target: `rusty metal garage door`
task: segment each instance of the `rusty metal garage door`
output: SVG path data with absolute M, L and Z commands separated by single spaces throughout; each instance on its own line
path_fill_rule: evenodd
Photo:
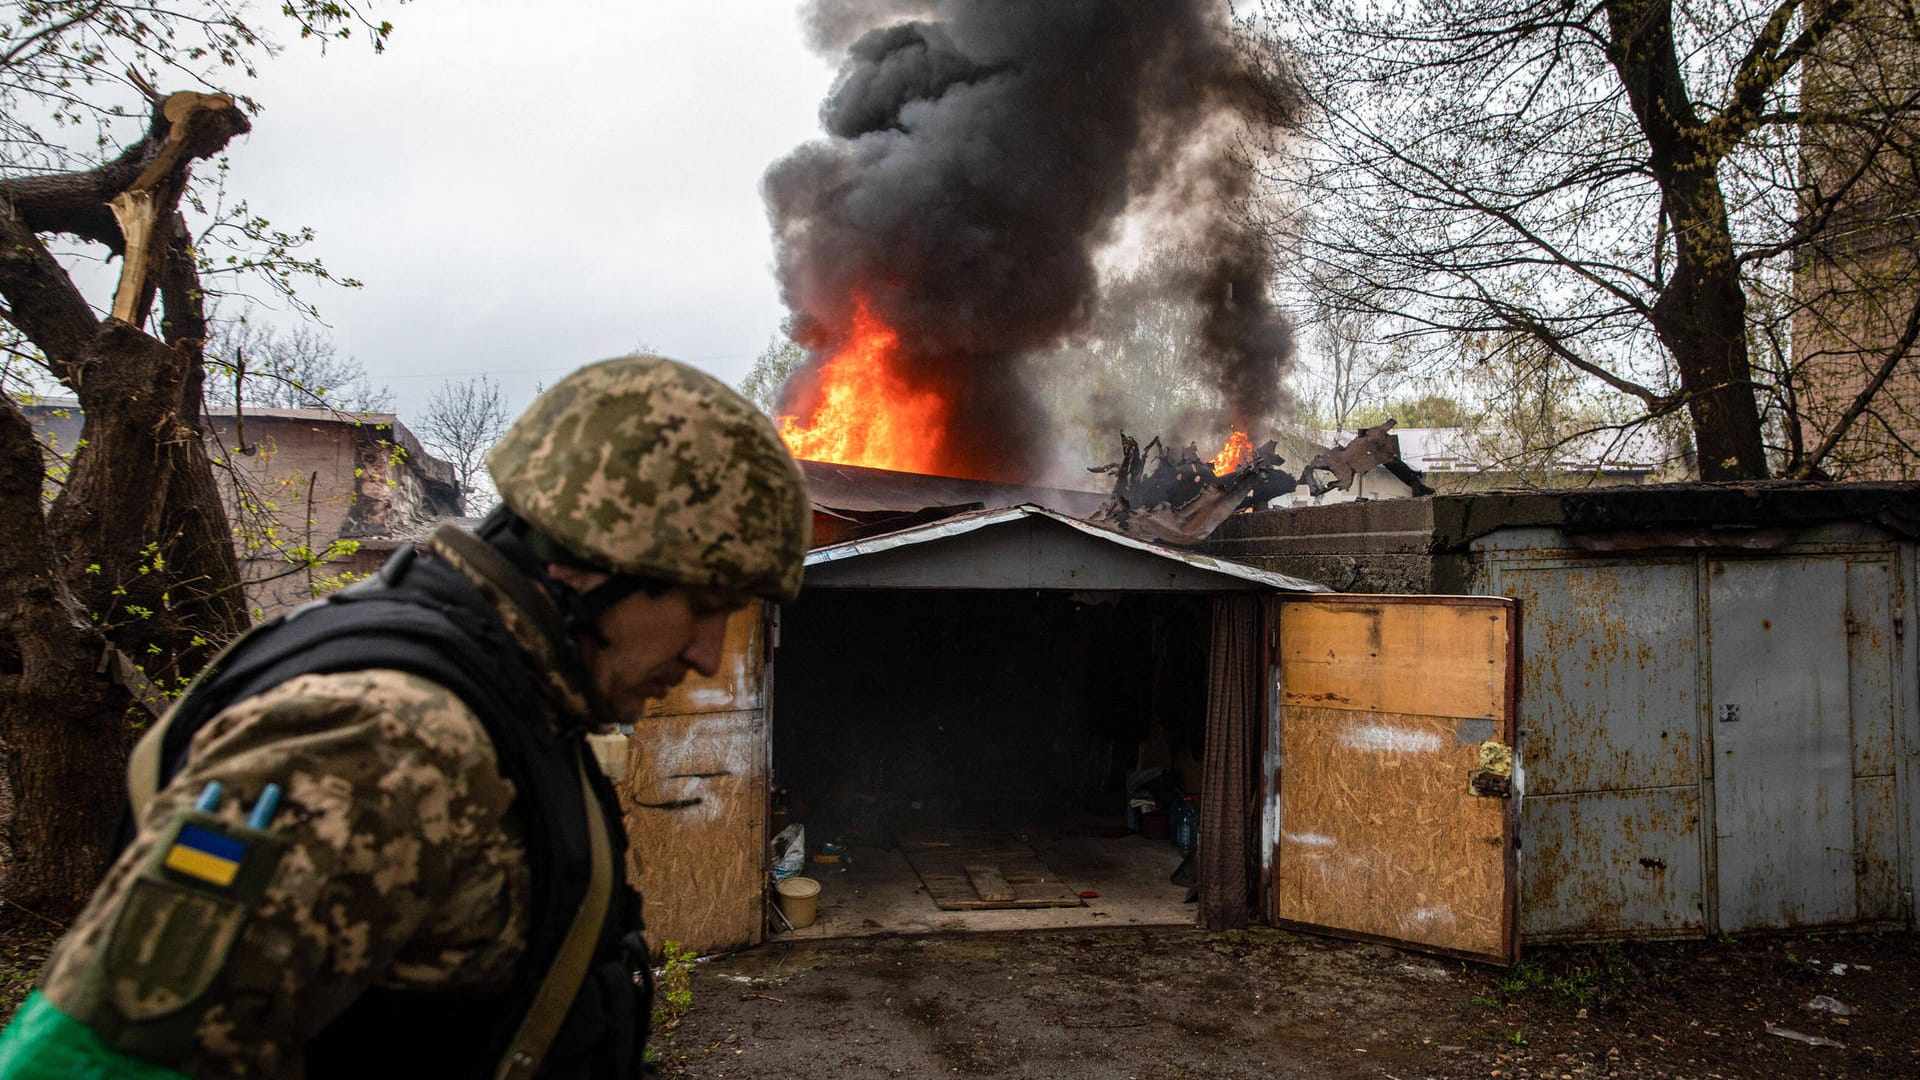
M 1725 933 L 1779 927 L 1851 923 L 1857 919 L 1850 648 L 1849 565 L 1837 559 L 1712 561 L 1707 578 L 1709 647 L 1719 928 Z
M 1277 599 L 1269 804 L 1273 851 L 1269 897 L 1273 921 L 1503 963 L 1512 961 L 1517 947 L 1511 746 L 1517 669 L 1514 603 L 1500 598 L 1345 596 Z

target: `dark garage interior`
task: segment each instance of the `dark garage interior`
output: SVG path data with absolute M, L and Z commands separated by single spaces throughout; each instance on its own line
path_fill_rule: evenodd
M 1173 880 L 1184 859 L 1176 839 L 1192 839 L 1204 744 L 1211 596 L 1197 593 L 816 588 L 782 612 L 772 683 L 773 835 L 790 822 L 805 825 L 808 861 L 802 873 L 822 882 L 817 923 L 796 933 L 823 936 L 930 929 L 985 929 L 1193 921 L 1187 879 Z M 1156 808 L 1128 805 L 1141 792 L 1151 793 Z

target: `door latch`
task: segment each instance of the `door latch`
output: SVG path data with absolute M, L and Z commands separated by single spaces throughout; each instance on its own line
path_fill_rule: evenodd
M 1469 776 L 1470 794 L 1482 797 L 1509 798 L 1512 793 L 1513 756 L 1511 746 L 1492 740 L 1480 743 L 1478 750 L 1478 765 Z

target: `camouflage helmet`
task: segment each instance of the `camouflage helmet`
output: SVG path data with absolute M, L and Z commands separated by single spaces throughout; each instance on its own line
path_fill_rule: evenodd
M 486 456 L 502 502 L 527 522 L 586 563 L 612 572 L 791 601 L 797 594 L 811 530 L 811 509 L 803 475 L 769 419 L 743 397 L 716 379 L 681 363 L 653 356 L 629 356 L 593 364 L 567 375 L 539 397 Z

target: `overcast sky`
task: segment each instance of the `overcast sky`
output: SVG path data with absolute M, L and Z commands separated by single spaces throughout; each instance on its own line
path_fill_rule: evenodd
M 783 318 L 758 180 L 769 163 L 818 132 L 817 111 L 835 68 L 804 45 L 792 0 L 721 4 L 578 0 L 542 6 L 501 0 L 419 0 L 385 12 L 396 25 L 388 51 L 375 57 L 361 41 L 332 47 L 324 58 L 302 43 L 265 65 L 251 92 L 266 106 L 252 133 L 231 146 L 232 189 L 280 227 L 312 225 L 328 269 L 366 283 L 358 290 L 323 288 L 313 292 L 340 354 L 358 358 L 378 384 L 391 386 L 402 418 L 417 412 L 442 380 L 486 372 L 500 379 L 517 414 L 537 386 L 578 365 L 647 345 L 737 383 Z

